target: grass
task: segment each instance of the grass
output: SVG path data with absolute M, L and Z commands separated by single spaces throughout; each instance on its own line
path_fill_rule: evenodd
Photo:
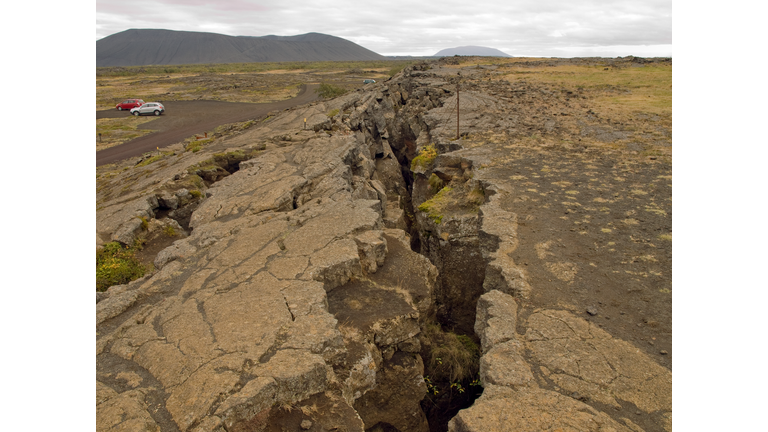
M 392 67 L 388 72 L 388 76 L 391 77 L 395 76 L 395 75 L 403 70 L 408 64 L 399 64 L 397 65 Z
M 190 141 L 186 146 L 186 150 L 195 153 L 201 150 L 204 145 L 209 144 L 214 141 L 214 138 L 208 138 L 206 139 Z
M 154 120 L 154 118 L 148 117 L 127 116 L 123 118 L 104 118 L 96 120 L 96 140 L 97 150 L 103 149 L 115 146 L 147 134 L 151 133 L 151 130 L 138 130 L 137 127 L 141 124 Z
M 324 71 L 358 69 L 392 68 L 399 66 L 404 67 L 414 61 L 391 60 L 393 61 L 336 61 L 314 62 L 266 62 L 244 63 L 214 64 L 191 64 L 183 65 L 161 66 L 105 67 L 96 68 L 96 77 L 132 77 L 152 75 L 176 75 L 210 73 L 215 74 L 250 73 L 264 73 L 272 71 Z
M 111 242 L 104 245 L 103 249 L 97 250 L 96 259 L 96 290 L 102 292 L 115 285 L 125 284 L 144 276 L 148 270 L 135 256 L 135 254 L 139 247 L 126 248 L 117 242 Z
M 341 96 L 347 92 L 347 90 L 341 87 L 326 83 L 322 83 L 316 90 L 316 92 L 321 98 L 326 99 L 330 99 Z
M 169 225 L 165 227 L 163 231 L 169 237 L 173 237 L 177 234 L 174 227 L 170 225 Z
M 613 118 L 641 113 L 657 115 L 671 122 L 672 110 L 672 65 L 647 65 L 643 67 L 612 68 L 606 71 L 604 65 L 583 66 L 569 65 L 560 65 L 552 67 L 530 67 L 522 68 L 505 76 L 508 81 L 524 80 L 530 82 L 546 83 L 576 94 L 585 92 L 593 97 L 590 104 L 599 115 L 609 116 Z
M 421 341 L 428 354 L 425 359 L 425 375 L 429 375 L 433 380 L 453 383 L 471 380 L 478 370 L 480 353 L 479 347 L 469 336 L 443 331 L 439 324 L 429 323 L 423 327 Z
M 306 78 L 295 74 L 286 76 L 227 77 L 223 80 L 213 79 L 205 76 L 183 74 L 174 76 L 160 75 L 144 75 L 116 77 L 97 77 L 96 96 L 96 110 L 114 109 L 117 103 L 129 97 L 139 97 L 147 102 L 154 101 L 194 100 L 201 99 L 234 102 L 259 103 L 282 101 L 296 96 Z M 205 79 L 205 86 L 198 82 Z
M 165 155 L 163 154 L 159 154 L 154 156 L 153 156 L 143 161 L 136 165 L 137 167 L 141 167 L 146 166 L 152 163 L 162 159 Z

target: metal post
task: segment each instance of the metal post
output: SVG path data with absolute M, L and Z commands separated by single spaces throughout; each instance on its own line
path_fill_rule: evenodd
M 460 136 L 459 127 L 459 116 L 460 112 L 459 105 L 459 80 L 457 80 L 457 123 L 456 134 L 456 138 L 458 141 Z

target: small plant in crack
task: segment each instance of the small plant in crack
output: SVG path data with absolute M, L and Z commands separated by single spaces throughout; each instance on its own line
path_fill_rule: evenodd
M 172 237 L 176 236 L 176 232 L 173 226 L 169 225 L 164 228 L 164 232 L 168 237 Z

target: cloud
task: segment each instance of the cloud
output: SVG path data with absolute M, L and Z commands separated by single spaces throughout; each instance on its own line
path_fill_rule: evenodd
M 208 0 L 138 0 L 127 3 L 123 0 L 97 0 L 96 39 L 131 28 L 161 28 L 174 30 L 207 31 L 236 36 L 291 35 L 316 32 L 342 37 L 384 55 L 431 55 L 444 48 L 468 45 L 488 46 L 510 53 L 525 52 L 531 55 L 543 55 L 547 53 L 598 52 L 614 52 L 635 47 L 639 50 L 651 52 L 658 46 L 662 52 L 671 52 L 672 36 L 672 5 L 670 0 L 588 0 L 576 2 L 560 0 L 541 0 L 521 2 L 479 0 L 474 2 L 448 0 L 439 3 L 392 0 L 383 4 L 369 4 L 346 0 L 320 3 L 306 0 L 296 0 L 289 3 L 258 0 L 227 0 L 216 2 Z

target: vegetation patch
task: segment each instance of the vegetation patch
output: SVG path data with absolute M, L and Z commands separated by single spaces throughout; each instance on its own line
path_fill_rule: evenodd
M 330 99 L 338 97 L 343 95 L 348 92 L 346 89 L 330 84 L 326 83 L 322 83 L 316 90 L 316 92 L 321 98 L 326 99 Z
M 115 67 L 100 67 L 96 69 L 96 77 L 117 77 L 156 76 L 171 74 L 187 75 L 204 73 L 209 74 L 267 73 L 303 71 L 327 71 L 334 70 L 345 71 L 359 69 L 393 68 L 392 64 L 403 67 L 414 62 L 407 60 L 389 61 L 383 60 L 381 61 L 333 61 L 311 62 L 261 62 L 214 64 L 193 64 L 168 66 L 164 65 L 153 66 Z
M 411 162 L 411 170 L 415 172 L 415 171 L 420 170 L 425 171 L 431 167 L 438 154 L 437 155 L 437 150 L 433 144 L 429 144 L 421 149 L 419 153 Z
M 407 65 L 408 64 L 400 64 L 391 68 L 388 72 L 388 76 L 391 77 L 395 76 L 395 75 L 403 70 Z
M 186 144 L 186 150 L 194 153 L 199 151 L 207 144 L 209 144 L 214 141 L 214 138 L 208 138 L 206 139 L 198 140 L 194 140 Z
M 163 154 L 159 154 L 154 156 L 153 156 L 141 162 L 136 165 L 137 167 L 141 167 L 146 166 L 152 163 L 162 159 L 164 156 Z
M 177 234 L 173 226 L 169 225 L 167 225 L 163 230 L 165 234 L 169 237 L 173 237 Z
M 418 210 L 424 213 L 436 224 L 440 224 L 443 218 L 442 210 L 445 208 L 449 199 L 449 194 L 454 190 L 450 187 L 443 187 L 435 196 L 421 204 L 418 208 Z
M 154 120 L 152 117 L 142 117 L 128 116 L 123 118 L 104 118 L 96 120 L 96 143 L 97 151 L 115 146 L 150 133 L 154 131 L 148 130 L 138 130 L 137 127 L 141 124 Z
M 445 186 L 443 180 L 439 178 L 435 173 L 431 174 L 428 180 L 429 187 L 434 191 L 438 191 L 440 190 Z
M 252 148 L 224 153 L 216 153 L 210 158 L 202 161 L 187 168 L 187 172 L 201 181 L 204 179 L 211 182 L 238 171 L 240 162 L 251 159 L 261 153 L 261 152 L 267 145 L 263 144 L 262 145 Z M 204 188 L 204 182 L 202 185 L 194 184 L 200 189 Z M 196 197 L 202 196 L 201 192 L 197 191 L 198 195 Z
M 654 114 L 671 123 L 672 107 L 672 65 L 660 63 L 638 67 L 611 68 L 607 71 L 605 65 L 560 65 L 553 67 L 543 64 L 539 66 L 526 67 L 507 75 L 507 80 L 514 81 L 523 79 L 529 82 L 545 83 L 557 87 L 571 97 L 579 98 L 588 96 L 594 99 L 593 109 L 601 115 L 615 118 L 619 115 L 627 117 L 640 113 Z
M 101 292 L 106 291 L 110 286 L 124 284 L 142 277 L 147 273 L 148 269 L 137 259 L 135 255 L 140 246 L 129 248 L 125 247 L 118 242 L 111 242 L 104 245 L 103 249 L 97 250 L 96 259 L 96 289 Z
M 470 336 L 443 331 L 440 325 L 435 323 L 427 323 L 422 330 L 421 341 L 425 356 L 425 375 L 429 375 L 434 383 L 438 382 L 451 383 L 470 382 L 475 379 L 479 367 L 480 349 Z
M 339 109 L 334 109 L 330 111 L 326 114 L 328 116 L 326 117 L 332 118 L 339 114 Z
M 436 224 L 440 224 L 445 216 L 449 214 L 462 213 L 477 213 L 480 207 L 485 201 L 485 195 L 482 189 L 475 187 L 471 187 L 467 182 L 462 184 L 454 181 L 447 186 L 442 188 L 439 192 L 430 199 L 422 203 L 417 209 L 424 213 Z

